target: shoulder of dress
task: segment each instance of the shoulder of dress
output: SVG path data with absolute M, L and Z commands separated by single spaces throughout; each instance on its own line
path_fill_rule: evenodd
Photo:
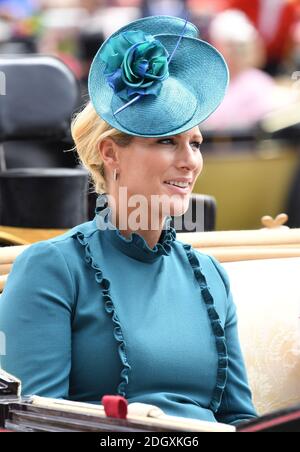
M 76 226 L 62 234 L 46 241 L 47 242 L 55 244 L 66 241 L 71 241 L 75 236 L 79 235 L 83 236 L 87 238 L 89 237 L 98 231 L 97 225 L 95 220 L 87 222 L 86 222 Z
M 55 261 L 58 266 L 61 261 L 70 262 L 74 261 L 74 257 L 78 254 L 77 251 L 76 244 L 77 240 L 73 240 L 79 235 L 86 238 L 87 240 L 97 231 L 97 227 L 95 226 L 93 221 L 81 224 L 71 229 L 63 234 L 47 240 L 43 240 L 32 244 L 27 248 L 16 258 L 15 262 L 25 261 L 31 259 L 42 259 L 42 262 L 47 263 Z
M 189 244 L 178 241 L 175 242 L 185 251 L 190 263 L 193 268 L 199 267 L 199 269 L 205 273 L 208 271 L 213 273 L 219 277 L 220 277 L 225 287 L 227 294 L 229 294 L 230 290 L 230 284 L 228 275 L 226 271 L 220 262 L 216 258 L 211 255 L 204 253 L 199 250 L 194 248 Z
M 178 248 L 183 251 L 188 255 L 194 254 L 200 262 L 200 264 L 202 263 L 211 265 L 211 256 L 200 251 L 200 250 L 193 248 L 190 244 L 176 240 L 175 243 Z

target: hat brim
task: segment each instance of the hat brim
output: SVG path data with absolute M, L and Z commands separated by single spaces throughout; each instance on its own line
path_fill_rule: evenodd
M 104 72 L 106 65 L 101 59 L 101 48 L 97 54 L 91 67 L 89 79 L 89 92 L 92 103 L 99 116 L 113 127 L 130 135 L 145 137 L 161 137 L 175 135 L 189 130 L 198 125 L 210 116 L 217 108 L 224 98 L 227 89 L 229 78 L 228 68 L 221 54 L 212 46 L 206 42 L 193 37 L 183 37 L 169 66 L 169 78 L 162 83 L 162 89 L 157 97 L 151 95 L 143 97 L 119 113 L 113 114 L 127 102 L 117 96 L 107 82 Z M 171 55 L 178 41 L 178 36 L 164 34 L 155 36 L 165 47 Z

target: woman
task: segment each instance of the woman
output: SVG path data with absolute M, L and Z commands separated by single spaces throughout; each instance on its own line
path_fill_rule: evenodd
M 2 361 L 3 368 L 23 380 L 23 393 L 97 403 L 106 394 L 120 394 L 130 401 L 157 405 L 168 414 L 211 421 L 220 421 L 235 424 L 255 416 L 237 335 L 235 308 L 231 297 L 228 277 L 215 259 L 197 252 L 176 240 L 176 234 L 169 224 L 169 215 L 182 215 L 187 208 L 190 194 L 203 165 L 200 149 L 202 139 L 198 124 L 214 111 L 223 98 L 228 82 L 228 71 L 223 58 L 213 47 L 199 40 L 194 26 L 178 18 L 160 16 L 143 19 L 132 23 L 109 38 L 100 49 L 92 64 L 89 81 L 90 103 L 77 117 L 71 128 L 81 161 L 90 171 L 100 196 L 94 220 L 76 227 L 62 236 L 33 245 L 16 260 L 0 302 L 0 328 L 7 338 L 7 354 Z

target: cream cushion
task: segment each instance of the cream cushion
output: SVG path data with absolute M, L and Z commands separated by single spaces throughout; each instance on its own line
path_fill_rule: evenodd
M 260 415 L 285 407 L 300 403 L 300 257 L 295 258 L 273 259 L 232 262 L 223 264 L 229 276 L 234 300 L 237 306 L 239 323 L 239 335 L 248 373 L 249 381 L 253 393 L 254 403 Z

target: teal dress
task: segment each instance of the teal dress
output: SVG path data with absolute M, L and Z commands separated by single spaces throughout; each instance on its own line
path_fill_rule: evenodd
M 128 240 L 111 224 L 111 212 L 106 203 L 107 197 L 102 194 L 94 220 L 80 225 L 61 236 L 32 245 L 16 259 L 0 301 L 0 330 L 6 335 L 6 355 L 1 357 L 2 368 L 23 380 L 23 395 L 33 394 L 99 404 L 103 395 L 118 394 L 126 397 L 129 403 L 138 402 L 157 405 L 167 414 L 216 422 L 235 424 L 257 416 L 252 403 L 237 333 L 237 318 L 226 273 L 214 258 L 198 252 L 177 240 L 175 230 L 169 226 L 169 218 L 157 244 L 152 250 L 138 233 L 133 233 Z

